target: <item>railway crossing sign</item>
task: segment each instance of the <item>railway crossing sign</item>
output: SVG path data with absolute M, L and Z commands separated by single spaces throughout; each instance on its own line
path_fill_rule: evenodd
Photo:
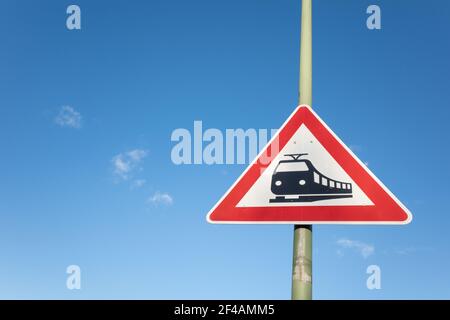
M 409 211 L 375 176 L 332 131 L 308 105 L 300 105 L 292 114 L 273 138 L 207 215 L 207 222 L 215 223 L 246 224 L 244 223 L 287 224 L 405 224 L 411 222 L 412 216 Z

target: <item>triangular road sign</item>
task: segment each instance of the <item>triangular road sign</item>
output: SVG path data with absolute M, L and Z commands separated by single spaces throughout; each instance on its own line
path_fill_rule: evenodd
M 207 221 L 213 223 L 238 223 L 335 224 L 405 224 L 411 222 L 412 214 L 375 176 L 332 131 L 308 105 L 302 105 L 297 108 L 267 145 L 208 214 Z

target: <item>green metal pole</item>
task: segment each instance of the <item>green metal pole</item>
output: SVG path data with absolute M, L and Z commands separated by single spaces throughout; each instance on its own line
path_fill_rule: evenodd
M 299 104 L 307 104 L 311 106 L 312 102 L 312 0 L 302 0 L 301 29 L 300 58 L 300 70 L 299 93 Z
M 295 225 L 294 230 L 293 260 L 292 279 L 292 291 L 291 296 L 292 300 L 312 300 L 312 225 Z M 300 60 L 299 102 L 299 104 L 303 104 L 312 105 L 312 0 L 302 0 L 301 29 Z

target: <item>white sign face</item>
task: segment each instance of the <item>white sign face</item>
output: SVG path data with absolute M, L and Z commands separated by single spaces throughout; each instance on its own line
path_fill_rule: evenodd
M 297 206 L 311 206 L 311 204 L 325 206 L 374 205 L 371 201 L 314 136 L 303 123 L 290 140 L 273 160 L 256 182 L 239 202 L 238 207 Z M 272 189 L 277 188 L 280 183 L 278 194 L 274 194 Z M 299 197 L 299 193 L 309 195 L 303 198 Z M 278 174 L 281 179 L 273 181 Z M 273 199 L 277 199 L 278 195 L 278 201 L 269 201 Z M 283 188 L 286 183 L 290 185 Z M 273 188 L 271 183 L 276 184 Z

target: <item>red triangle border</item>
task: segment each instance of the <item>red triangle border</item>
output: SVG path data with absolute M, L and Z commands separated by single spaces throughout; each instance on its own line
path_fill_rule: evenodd
M 308 105 L 300 105 L 291 115 L 274 137 L 238 179 L 235 183 L 207 215 L 207 221 L 211 223 L 232 223 L 243 224 L 247 223 L 286 224 L 406 224 L 412 220 L 412 215 L 409 211 L 376 177 L 333 132 Z M 270 150 L 281 150 L 295 133 L 303 123 L 336 161 L 370 199 L 374 205 L 366 206 L 359 205 L 345 206 L 303 206 L 295 207 L 291 206 L 271 207 L 235 207 L 256 181 L 269 164 L 266 160 L 264 165 L 260 160 L 262 155 L 270 155 L 270 161 L 275 158 L 276 154 L 272 155 Z M 274 144 L 278 136 L 279 147 L 275 149 Z

